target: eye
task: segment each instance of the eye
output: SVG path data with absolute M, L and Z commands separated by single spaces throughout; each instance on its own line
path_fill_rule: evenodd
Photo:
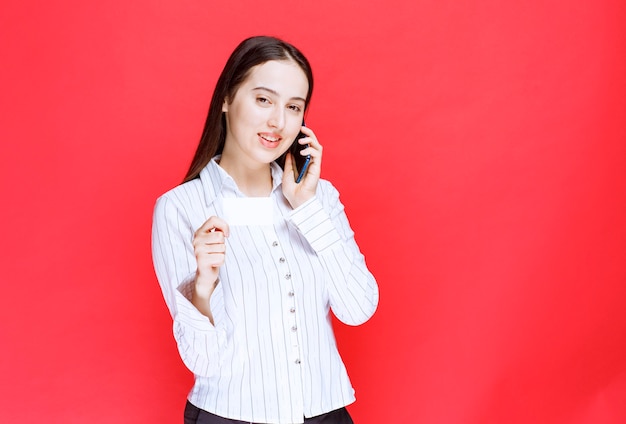
M 257 97 L 257 102 L 263 104 L 269 104 L 270 102 L 270 100 L 268 98 L 264 97 Z
M 302 111 L 302 108 L 298 105 L 293 104 L 288 106 L 289 109 L 295 111 L 293 112 L 298 112 L 298 113 Z

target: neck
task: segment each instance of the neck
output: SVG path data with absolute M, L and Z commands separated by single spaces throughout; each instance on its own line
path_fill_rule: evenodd
M 255 166 L 251 167 L 239 161 L 234 161 L 228 156 L 220 158 L 219 165 L 232 177 L 240 191 L 249 197 L 266 197 L 270 195 L 273 186 L 272 181 L 271 169 L 269 164 L 255 164 Z

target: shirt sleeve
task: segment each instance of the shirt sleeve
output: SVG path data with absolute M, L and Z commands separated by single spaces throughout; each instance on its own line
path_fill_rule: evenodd
M 224 332 L 212 325 L 208 318 L 199 312 L 191 302 L 192 286 L 197 266 L 192 246 L 193 230 L 187 215 L 177 202 L 166 195 L 158 199 L 154 211 L 152 233 L 152 254 L 156 274 L 168 308 L 173 318 L 173 332 L 181 358 L 186 366 L 195 374 L 203 376 L 214 375 L 219 367 L 219 353 L 225 339 Z M 218 305 L 222 289 L 218 284 L 211 298 L 211 307 Z
M 339 193 L 329 182 L 324 186 L 319 188 L 316 196 L 291 212 L 291 220 L 305 237 L 320 259 L 325 269 L 327 276 L 330 305 L 336 317 L 345 324 L 352 325 L 362 324 L 372 316 L 377 308 L 379 295 L 378 286 L 375 279 L 369 270 L 354 238 L 354 233 L 349 224 L 343 205 L 339 199 Z

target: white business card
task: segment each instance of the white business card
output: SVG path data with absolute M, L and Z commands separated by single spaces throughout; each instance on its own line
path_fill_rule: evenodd
M 254 226 L 273 225 L 273 203 L 271 197 L 251 197 L 247 198 L 223 198 L 223 208 L 224 214 L 223 219 L 231 226 Z

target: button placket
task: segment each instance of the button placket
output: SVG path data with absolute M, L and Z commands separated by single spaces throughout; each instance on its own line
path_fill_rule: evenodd
M 289 334 L 289 338 L 292 349 L 292 360 L 295 365 L 300 365 L 302 356 L 300 350 L 299 331 L 297 323 L 296 308 L 296 293 L 294 288 L 292 275 L 287 260 L 280 247 L 280 243 L 272 236 L 271 241 L 272 250 L 272 255 L 278 263 L 277 267 L 279 271 L 279 275 L 282 275 L 282 285 L 286 291 L 287 297 L 287 309 L 285 318 L 285 329 Z

